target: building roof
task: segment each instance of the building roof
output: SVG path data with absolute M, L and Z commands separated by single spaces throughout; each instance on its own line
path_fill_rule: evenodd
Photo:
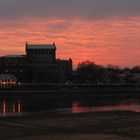
M 70 57 L 68 60 L 64 60 L 58 59 L 55 61 L 60 62 L 71 62 L 72 60 Z
M 26 44 L 26 49 L 56 49 L 56 48 L 55 44 Z

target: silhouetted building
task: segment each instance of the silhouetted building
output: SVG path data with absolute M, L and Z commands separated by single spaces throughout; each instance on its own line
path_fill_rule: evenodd
M 39 45 L 30 44 L 26 43 L 26 55 L 11 55 L 0 57 L 0 77 L 1 75 L 4 83 L 4 79 L 5 81 L 6 82 L 12 82 L 12 75 L 13 77 L 14 75 L 18 82 L 40 83 L 62 83 L 66 81 L 70 76 L 72 72 L 72 61 L 71 59 L 67 60 L 62 60 L 56 59 L 56 46 L 54 43 L 49 45 Z M 1 82 L 2 82 L 1 78 L 0 81 Z M 11 78 L 10 77 L 11 74 Z

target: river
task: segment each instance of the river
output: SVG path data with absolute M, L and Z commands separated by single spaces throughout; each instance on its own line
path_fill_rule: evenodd
M 109 97 L 104 98 L 98 97 L 88 97 L 76 98 L 64 97 L 58 98 L 52 97 L 50 98 L 43 96 L 44 97 L 38 96 L 34 97 L 6 97 L 0 98 L 0 115 L 2 116 L 15 115 L 19 115 L 37 112 L 60 112 L 79 113 L 89 112 L 111 111 L 127 111 L 140 112 L 140 99 L 136 98 L 119 98 L 113 97 L 115 98 Z

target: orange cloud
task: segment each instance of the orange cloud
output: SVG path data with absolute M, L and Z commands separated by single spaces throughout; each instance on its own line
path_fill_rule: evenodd
M 30 43 L 51 43 L 55 41 L 57 45 L 57 57 L 60 58 L 67 59 L 70 57 L 72 57 L 75 66 L 80 62 L 86 60 L 90 60 L 95 62 L 95 63 L 104 65 L 111 64 L 123 66 L 139 65 L 140 59 L 139 55 L 140 53 L 140 19 L 138 16 L 137 18 L 123 19 L 117 19 L 95 20 L 69 19 L 60 19 L 56 18 L 48 19 L 22 19 L 18 21 L 7 21 L 2 20 L 0 23 L 0 55 L 11 54 L 23 54 L 25 50 L 24 49 L 25 42 L 27 41 Z

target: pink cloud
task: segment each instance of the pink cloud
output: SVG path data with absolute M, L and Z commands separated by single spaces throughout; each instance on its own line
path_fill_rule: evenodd
M 93 20 L 69 19 L 61 19 L 57 18 L 43 19 L 22 19 L 18 21 L 7 21 L 2 20 L 0 23 L 0 55 L 11 54 L 23 54 L 25 50 L 24 46 L 26 41 L 30 43 L 51 43 L 55 41 L 57 45 L 57 57 L 60 58 L 67 59 L 70 57 L 72 57 L 75 66 L 80 62 L 86 60 L 90 60 L 96 63 L 104 65 L 111 64 L 123 66 L 139 65 L 140 59 L 139 55 L 140 53 L 140 46 L 139 48 L 140 40 L 140 19 L 138 16 L 137 18 L 123 19 L 115 19 L 97 20 Z

